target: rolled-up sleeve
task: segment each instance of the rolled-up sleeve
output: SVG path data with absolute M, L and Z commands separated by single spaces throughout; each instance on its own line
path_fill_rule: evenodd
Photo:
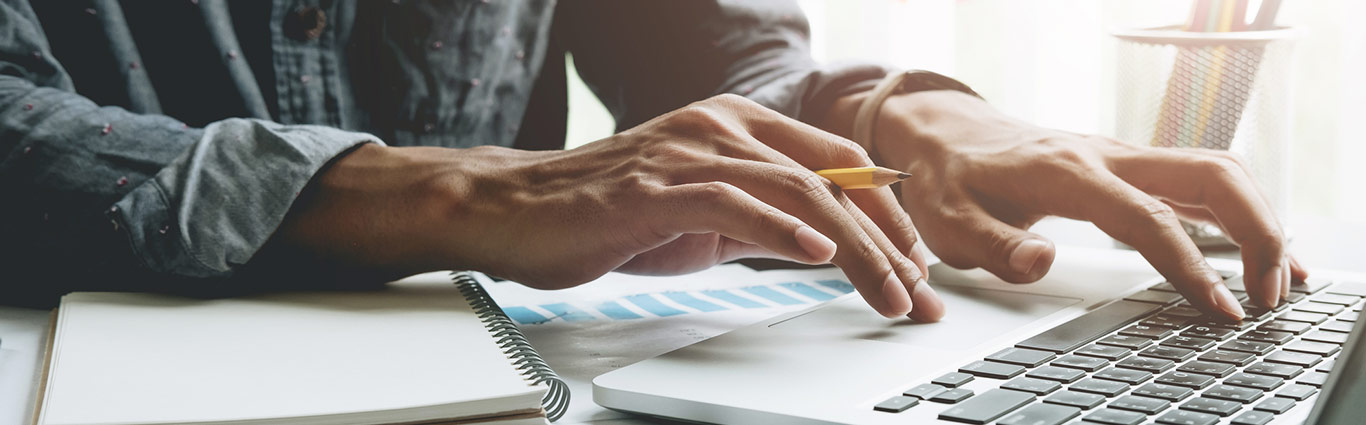
M 618 129 L 625 129 L 691 102 L 722 93 L 740 94 L 786 115 L 808 122 L 819 120 L 838 97 L 871 88 L 890 71 L 885 66 L 869 63 L 818 64 L 810 57 L 808 21 L 794 0 L 701 0 L 661 2 L 622 0 L 565 0 L 557 11 L 555 35 L 561 38 L 574 58 L 575 69 L 616 118 Z
M 70 290 L 107 289 L 127 290 L 163 286 L 168 282 L 190 283 L 196 279 L 221 280 L 230 276 L 266 243 L 308 181 L 333 158 L 359 144 L 380 141 L 371 135 L 310 126 L 288 126 L 257 120 L 233 119 L 216 122 L 202 129 L 191 128 L 170 117 L 132 113 L 117 107 L 102 107 L 75 93 L 69 78 L 48 51 L 42 30 L 25 2 L 0 1 L 0 204 L 0 262 L 7 275 L 0 283 L 0 302 L 43 304 Z

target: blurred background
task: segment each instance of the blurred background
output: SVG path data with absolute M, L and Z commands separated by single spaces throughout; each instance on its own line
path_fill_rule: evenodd
M 998 108 L 1014 116 L 1044 126 L 1115 137 L 1117 40 L 1109 34 L 1118 29 L 1179 25 L 1189 17 L 1191 0 L 798 0 L 811 22 L 813 55 L 820 61 L 870 60 L 899 67 L 931 70 L 955 77 L 973 87 Z M 1302 227 L 1312 225 L 1319 218 L 1366 227 L 1366 138 L 1366 14 L 1366 2 L 1358 0 L 1286 0 L 1275 22 L 1301 30 L 1294 47 L 1290 76 L 1292 95 L 1289 153 L 1290 216 Z M 568 145 L 575 146 L 611 135 L 612 119 L 583 84 L 571 75 Z M 1249 9 L 1255 11 L 1260 1 L 1252 0 Z

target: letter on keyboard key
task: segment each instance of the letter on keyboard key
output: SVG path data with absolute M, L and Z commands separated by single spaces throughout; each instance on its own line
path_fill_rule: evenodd
M 1073 355 L 1067 355 L 1053 362 L 1052 365 L 1083 370 L 1089 372 L 1093 372 L 1102 368 L 1109 363 L 1105 359 Z
M 947 390 L 945 387 L 933 384 L 921 384 L 904 391 L 902 395 L 914 397 L 924 400 L 927 400 L 932 397 Z
M 959 372 L 952 372 L 941 376 L 932 381 L 932 383 L 938 385 L 946 387 L 954 388 L 971 381 L 975 378 L 970 374 Z
M 1195 351 L 1190 349 L 1166 346 L 1155 346 L 1139 353 L 1139 356 L 1170 360 L 1177 362 L 1184 361 L 1195 356 Z
M 1001 388 L 1032 393 L 1041 396 L 1051 393 L 1062 387 L 1058 382 L 1026 377 L 1020 377 L 1012 380 L 1001 385 Z
M 1079 392 L 1064 390 L 1046 398 L 1043 402 L 1048 403 L 1077 407 L 1086 410 L 1093 408 L 1103 403 L 1106 399 L 1104 396 Z
M 939 419 L 974 424 L 984 424 L 992 421 L 1036 399 L 1032 394 L 998 388 L 989 390 L 979 395 L 946 410 L 939 414 Z
M 1107 397 L 1112 397 L 1124 392 L 1129 388 L 1129 385 L 1121 382 L 1103 380 L 1092 378 L 1087 378 L 1081 380 L 1074 384 L 1068 389 L 1072 390 L 1103 395 Z
M 1178 335 L 1169 338 L 1161 342 L 1161 345 L 1190 349 L 1198 351 L 1202 351 L 1214 345 L 1215 341 L 1211 339 L 1205 338 L 1182 336 Z
M 1225 384 L 1251 388 L 1257 389 L 1263 391 L 1270 391 L 1275 389 L 1283 384 L 1283 380 L 1279 378 L 1268 376 L 1256 375 L 1240 372 L 1230 376 L 1223 381 Z
M 965 388 L 958 388 L 942 392 L 929 399 L 930 401 L 947 404 L 952 404 L 960 402 L 973 396 L 973 391 Z
M 1171 403 L 1165 400 L 1132 395 L 1127 395 L 1117 399 L 1107 406 L 1111 408 L 1140 412 L 1146 415 L 1153 415 L 1169 407 Z
M 1274 414 L 1280 414 L 1289 410 L 1294 406 L 1295 400 L 1281 397 L 1272 397 L 1262 402 L 1253 408 L 1257 410 L 1270 412 Z
M 1050 380 L 1065 383 L 1070 383 L 1084 377 L 1085 373 L 1079 370 L 1053 366 L 1044 366 L 1028 372 L 1025 376 L 1033 378 Z
M 1136 370 L 1123 369 L 1113 367 L 1097 372 L 1093 376 L 1096 378 L 1122 382 L 1133 385 L 1139 384 L 1152 378 L 1152 373 Z
M 1120 410 L 1107 408 L 1102 408 L 1088 415 L 1084 419 L 1085 421 L 1110 425 L 1135 425 L 1139 424 L 1146 419 L 1145 415 L 1139 413 Z
M 1230 415 L 1242 408 L 1241 403 L 1202 397 L 1198 397 L 1183 404 L 1179 409 L 1215 414 L 1222 417 Z
M 1063 324 L 1043 332 L 1020 343 L 1016 346 L 1060 353 L 1068 352 L 1160 309 L 1159 305 L 1132 301 L 1120 300 L 1085 314 Z
M 1114 335 L 1098 340 L 1097 344 L 1102 345 L 1126 348 L 1130 350 L 1136 350 L 1144 348 L 1152 344 L 1152 340 L 1142 337 L 1137 337 L 1121 335 Z
M 1132 351 L 1130 349 L 1121 347 L 1094 344 L 1078 349 L 1073 353 L 1079 355 L 1103 358 L 1109 360 L 1117 360 L 1126 356 Z
M 1194 411 L 1174 410 L 1163 415 L 1156 420 L 1156 423 L 1167 425 L 1213 425 L 1218 423 L 1220 417 L 1216 415 Z
M 1231 373 L 1235 370 L 1235 366 L 1223 363 L 1214 363 L 1201 360 L 1195 360 L 1187 363 L 1178 368 L 1178 371 L 1208 375 L 1219 377 L 1224 377 Z
M 1026 369 L 1020 366 L 984 361 L 976 361 L 965 366 L 959 369 L 959 372 L 968 373 L 977 376 L 998 379 L 1008 379 L 1018 375 Z
M 1052 404 L 1034 404 L 1007 416 L 996 424 L 1001 425 L 1058 425 L 1079 415 L 1082 410 L 1078 408 Z
M 1269 353 L 1274 350 L 1275 345 L 1270 343 L 1264 342 L 1245 340 L 1240 339 L 1231 341 L 1219 347 L 1223 350 L 1250 353 L 1257 355 L 1264 355 Z
M 1230 425 L 1263 425 L 1269 423 L 1274 417 L 1271 413 L 1253 410 L 1245 412 L 1232 419 Z
M 1276 397 L 1283 397 L 1292 399 L 1298 401 L 1302 401 L 1313 395 L 1317 390 L 1315 387 L 1307 385 L 1297 384 L 1292 384 L 1283 389 L 1276 394 Z
M 1303 368 L 1299 366 L 1286 364 L 1281 364 L 1266 362 L 1259 362 L 1245 368 L 1244 373 L 1250 373 L 1271 376 L 1284 379 L 1289 379 L 1299 375 L 1303 372 Z
M 1157 378 L 1155 382 L 1170 385 L 1180 386 L 1195 389 L 1202 389 L 1213 383 L 1216 378 L 1212 376 L 1178 371 L 1174 371 Z
M 1260 329 L 1248 331 L 1239 337 L 1240 340 L 1245 340 L 1270 343 L 1279 345 L 1292 340 L 1294 334 L 1289 332 L 1279 331 L 1272 329 Z M 1274 321 L 1262 326 L 1265 327 L 1274 323 Z M 1305 324 L 1296 324 L 1300 326 Z
M 1148 397 L 1158 398 L 1174 402 L 1183 400 L 1193 394 L 1194 390 L 1184 387 L 1155 383 L 1151 383 L 1135 389 L 1132 394 Z
M 1240 366 L 1244 366 L 1255 360 L 1255 355 L 1247 353 L 1241 352 L 1218 349 L 1207 352 L 1199 357 L 1199 360 L 1210 362 L 1226 363 Z
M 1173 368 L 1175 363 L 1173 361 L 1164 359 L 1135 356 L 1123 360 L 1116 364 L 1117 367 L 1138 370 L 1153 373 L 1161 373 Z
M 1202 395 L 1205 397 L 1237 402 L 1244 404 L 1250 403 L 1258 399 L 1263 395 L 1262 391 L 1254 389 L 1221 384 L 1213 387 L 1205 391 Z

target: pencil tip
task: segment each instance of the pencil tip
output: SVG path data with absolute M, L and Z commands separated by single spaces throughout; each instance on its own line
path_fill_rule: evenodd
M 897 178 L 903 180 L 908 178 L 911 177 L 911 174 L 907 173 L 899 173 L 897 176 Z

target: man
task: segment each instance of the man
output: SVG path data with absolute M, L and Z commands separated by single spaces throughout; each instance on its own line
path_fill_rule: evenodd
M 637 273 L 683 273 L 745 256 L 774 256 L 840 266 L 870 305 L 885 316 L 937 321 L 945 309 L 925 279 L 924 255 L 916 251 L 915 221 L 927 246 L 952 267 L 983 267 L 1010 282 L 1033 282 L 1047 272 L 1055 253 L 1051 242 L 1024 229 L 1046 214 L 1089 220 L 1138 250 L 1198 308 L 1233 318 L 1243 311 L 1178 225 L 1177 216 L 1217 222 L 1242 246 L 1249 295 L 1258 304 L 1273 305 L 1305 271 L 1288 257 L 1280 227 L 1239 162 L 1223 152 L 1136 148 L 1115 141 L 1040 128 L 1006 117 L 948 77 L 914 73 L 911 84 L 878 84 L 901 73 L 873 65 L 819 66 L 810 60 L 801 11 L 789 1 L 423 1 L 363 2 L 301 1 L 39 2 L 4 0 L 0 15 L 0 186 L 6 299 L 48 304 L 65 291 L 98 289 L 175 291 L 218 295 L 280 287 L 370 284 L 425 270 L 476 269 L 545 289 L 577 285 L 612 270 Z M 573 53 L 579 72 L 616 117 L 621 133 L 577 149 L 559 152 L 565 109 L 563 53 Z M 897 197 L 889 189 L 837 192 L 810 170 L 874 164 L 914 172 Z

